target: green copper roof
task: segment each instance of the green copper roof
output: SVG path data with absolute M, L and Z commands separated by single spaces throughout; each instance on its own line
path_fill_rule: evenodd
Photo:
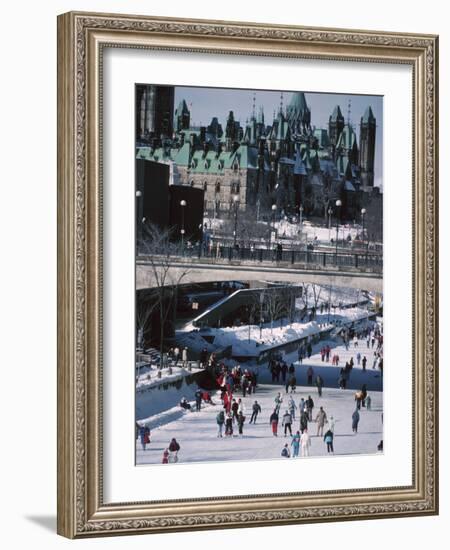
M 351 125 L 346 124 L 343 129 L 339 137 L 336 147 L 348 150 L 352 149 L 356 142 L 356 135 Z
M 287 108 L 288 111 L 296 111 L 297 113 L 304 112 L 308 109 L 304 92 L 295 92 L 292 96 L 291 100 Z

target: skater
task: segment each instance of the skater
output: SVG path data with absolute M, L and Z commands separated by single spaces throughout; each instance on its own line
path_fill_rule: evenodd
M 168 448 L 169 452 L 169 458 L 168 456 L 169 463 L 174 463 L 178 462 L 178 453 L 180 449 L 180 445 L 179 444 L 176 440 L 177 439 L 173 438 L 170 443 Z
M 365 400 L 366 408 L 369 412 L 371 409 L 371 399 L 370 395 L 367 395 Z
M 315 383 L 317 387 L 318 392 L 318 396 L 321 397 L 322 395 L 322 390 L 324 382 L 323 381 L 322 377 L 319 375 L 317 375 Z
M 169 462 L 169 450 L 167 449 L 165 449 L 163 453 L 162 464 L 168 464 Z
M 218 432 L 217 437 L 223 437 L 222 434 L 223 428 L 225 421 L 225 414 L 224 410 L 222 410 L 217 414 L 216 419 L 216 420 L 218 427 Z
M 277 412 L 278 413 L 281 407 L 281 405 L 283 401 L 282 396 L 281 398 L 281 393 L 278 393 L 274 401 L 275 403 L 275 408 Z
M 180 402 L 180 407 L 186 410 L 192 411 L 191 410 L 191 405 L 188 403 L 186 398 L 184 397 L 183 397 Z
M 324 425 L 328 422 L 326 413 L 323 408 L 322 406 L 321 406 L 316 416 L 315 420 L 317 424 L 317 436 L 322 435 L 323 435 L 323 431 Z
M 261 414 L 261 408 L 258 402 L 256 401 L 255 401 L 252 407 L 252 413 L 251 418 L 249 424 L 253 424 L 252 423 L 256 424 L 257 417 L 260 412 Z
M 200 412 L 201 408 L 202 396 L 202 392 L 199 388 L 195 393 L 196 407 L 196 411 L 199 412 Z
M 313 376 L 314 372 L 313 368 L 310 366 L 307 371 L 307 383 L 308 385 L 312 385 L 313 380 Z
M 308 359 L 311 357 L 312 353 L 312 348 L 311 343 L 308 343 L 307 348 L 307 353 Z
M 237 420 L 239 406 L 238 402 L 234 399 L 232 401 L 231 410 L 233 421 Z
M 271 416 L 270 417 L 269 422 L 271 426 L 272 430 L 273 436 L 277 436 L 277 431 L 279 418 L 277 409 L 274 409 L 274 410 Z
M 142 448 L 144 452 L 146 449 L 146 445 L 150 443 L 150 429 L 146 426 L 142 425 L 139 429 L 139 432 Z
M 309 450 L 311 445 L 311 441 L 307 430 L 305 429 L 301 436 L 300 440 L 301 446 L 302 457 L 306 457 L 309 456 Z
M 295 421 L 295 412 L 297 408 L 297 407 L 293 398 L 291 396 L 288 403 L 288 408 L 290 413 L 292 417 L 292 420 Z
M 334 435 L 335 429 L 335 420 L 333 416 L 330 416 L 329 424 L 329 428 Z
M 292 438 L 291 444 L 293 452 L 292 456 L 294 458 L 299 456 L 300 440 L 301 436 L 299 431 L 297 431 L 295 435 Z
M 312 421 L 312 412 L 314 407 L 314 403 L 312 398 L 310 397 L 312 396 L 308 396 L 308 398 L 306 401 L 306 408 L 308 415 L 309 422 L 310 421 Z
M 330 453 L 334 453 L 333 442 L 333 431 L 332 433 L 331 429 L 328 429 L 326 433 L 325 432 L 324 441 L 327 446 L 327 452 Z
M 188 349 L 189 348 L 185 347 L 182 352 L 182 363 L 184 368 L 186 368 L 188 364 Z
M 240 411 L 237 418 L 238 430 L 239 435 L 243 436 L 243 426 L 245 422 L 245 417 L 242 412 L 243 411 Z
M 356 406 L 357 410 L 360 410 L 361 406 L 362 398 L 363 400 L 363 395 L 361 391 L 357 391 L 354 398 L 356 402 Z
M 359 351 L 356 357 L 357 359 L 357 365 L 360 366 L 361 362 L 361 354 Z
M 287 432 L 288 431 L 289 431 L 289 435 L 292 436 L 292 431 L 291 427 L 292 423 L 292 417 L 288 410 L 286 410 L 284 416 L 283 414 L 282 422 L 282 426 L 284 426 L 284 435 L 286 438 Z
M 286 458 L 290 458 L 290 451 L 287 443 L 286 443 L 283 448 L 281 452 L 281 456 Z
M 240 413 L 245 414 L 245 409 L 244 404 L 240 398 L 238 400 L 238 414 Z
M 233 418 L 230 412 L 229 412 L 226 417 L 225 424 L 225 435 L 231 437 L 233 434 Z
M 300 415 L 304 412 L 305 408 L 305 401 L 303 397 L 300 399 L 299 408 L 299 413 Z
M 289 385 L 291 388 L 291 393 L 295 393 L 296 391 L 296 377 L 292 375 L 289 381 Z
M 175 367 L 177 366 L 179 358 L 180 353 L 180 349 L 176 346 L 173 351 L 173 355 L 175 363 Z
M 357 408 L 355 410 L 352 415 L 352 431 L 356 434 L 358 430 L 358 425 L 360 418 L 360 416 Z
M 308 427 L 308 421 L 309 419 L 308 414 L 306 410 L 303 410 L 300 417 L 300 430 L 302 434 Z

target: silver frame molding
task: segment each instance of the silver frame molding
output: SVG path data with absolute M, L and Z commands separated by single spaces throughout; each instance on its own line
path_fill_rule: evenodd
M 438 36 L 213 21 L 70 12 L 58 17 L 58 533 L 71 538 L 95 536 L 288 524 L 297 523 L 438 514 L 438 274 L 438 187 Z M 213 53 L 408 64 L 413 68 L 413 272 L 413 373 L 414 427 L 412 485 L 407 487 L 258 495 L 170 501 L 104 504 L 102 492 L 102 185 L 101 121 L 102 51 L 104 47 L 160 49 Z

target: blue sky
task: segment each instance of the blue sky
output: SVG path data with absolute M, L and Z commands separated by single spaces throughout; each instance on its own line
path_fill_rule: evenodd
M 209 124 L 213 116 L 217 116 L 224 128 L 229 111 L 233 110 L 235 118 L 243 127 L 252 113 L 254 94 L 256 98 L 255 104 L 257 114 L 260 106 L 264 108 L 265 124 L 271 124 L 273 119 L 273 113 L 278 111 L 282 100 L 285 107 L 292 97 L 292 91 L 283 91 L 283 99 L 280 91 L 231 89 L 219 88 L 175 87 L 175 109 L 181 100 L 185 99 L 191 111 L 191 125 L 205 125 Z M 375 161 L 375 185 L 382 186 L 382 144 L 383 122 L 383 96 L 356 95 L 352 94 L 335 94 L 311 92 L 303 90 L 309 107 L 311 111 L 311 124 L 319 128 L 328 128 L 328 119 L 335 106 L 339 105 L 346 122 L 349 116 L 359 140 L 359 127 L 360 119 L 369 104 L 377 121 Z

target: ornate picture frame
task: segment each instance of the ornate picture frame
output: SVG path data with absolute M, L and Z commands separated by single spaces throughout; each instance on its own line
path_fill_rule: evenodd
M 438 311 L 438 203 L 438 36 L 258 24 L 71 12 L 58 17 L 58 533 L 70 538 L 97 536 L 273 525 L 438 514 L 438 358 L 437 335 Z M 103 187 L 102 122 L 103 51 L 105 47 L 224 54 L 241 54 L 269 57 L 403 64 L 412 67 L 413 104 L 412 109 L 413 142 L 412 161 L 413 310 L 412 314 L 413 414 L 412 484 L 407 486 L 287 493 L 249 495 L 154 501 L 149 493 L 148 501 L 107 503 L 103 499 L 103 305 L 102 191 Z

